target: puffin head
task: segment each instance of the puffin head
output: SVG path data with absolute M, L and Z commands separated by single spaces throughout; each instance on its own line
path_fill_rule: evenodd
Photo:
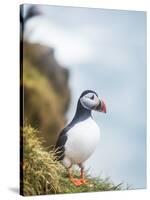
M 89 90 L 87 90 L 83 92 L 80 97 L 79 100 L 82 106 L 83 107 L 88 110 L 93 110 L 101 112 L 106 113 L 106 106 L 103 100 L 99 98 L 97 93 L 95 91 Z

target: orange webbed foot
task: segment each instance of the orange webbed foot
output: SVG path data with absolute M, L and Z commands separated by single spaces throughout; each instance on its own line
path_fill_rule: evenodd
M 71 180 L 71 181 L 75 186 L 79 186 L 83 184 L 81 180 L 82 179 L 73 178 L 69 180 Z
M 83 179 L 81 179 L 82 184 L 87 184 L 87 180 Z

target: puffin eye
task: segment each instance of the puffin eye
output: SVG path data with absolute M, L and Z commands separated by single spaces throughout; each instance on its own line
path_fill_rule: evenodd
M 94 95 L 93 95 L 89 98 L 93 100 L 94 99 Z

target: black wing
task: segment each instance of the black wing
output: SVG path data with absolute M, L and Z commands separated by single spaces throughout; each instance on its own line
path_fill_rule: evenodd
M 65 154 L 65 144 L 67 140 L 67 132 L 73 127 L 76 122 L 76 121 L 77 120 L 73 119 L 70 124 L 67 125 L 61 132 L 56 143 L 56 147 L 55 145 L 56 151 L 56 156 L 58 160 L 62 160 L 64 158 Z
M 60 134 L 57 140 L 55 148 L 56 148 L 56 156 L 58 160 L 62 160 L 64 157 L 65 147 L 64 147 L 67 140 L 67 133 L 66 135 L 67 129 L 66 131 L 67 127 L 63 129 Z

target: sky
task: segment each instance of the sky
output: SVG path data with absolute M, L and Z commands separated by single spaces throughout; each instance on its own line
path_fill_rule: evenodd
M 93 176 L 110 177 L 116 183 L 124 182 L 126 184 L 130 185 L 134 188 L 146 188 L 146 13 L 139 11 L 126 11 L 101 9 L 79 8 L 51 6 L 39 6 L 38 8 L 43 12 L 43 16 L 36 17 L 27 22 L 25 37 L 31 42 L 38 42 L 45 45 L 55 47 L 55 55 L 58 61 L 70 70 L 70 78 L 69 82 L 72 96 L 71 103 L 67 116 L 69 122 L 74 115 L 78 98 L 84 89 L 91 89 L 96 91 L 99 95 L 99 97 L 104 99 L 107 107 L 107 114 L 93 113 L 93 117 L 100 127 L 101 133 L 101 138 L 98 146 L 95 152 L 87 162 L 87 168 Z

